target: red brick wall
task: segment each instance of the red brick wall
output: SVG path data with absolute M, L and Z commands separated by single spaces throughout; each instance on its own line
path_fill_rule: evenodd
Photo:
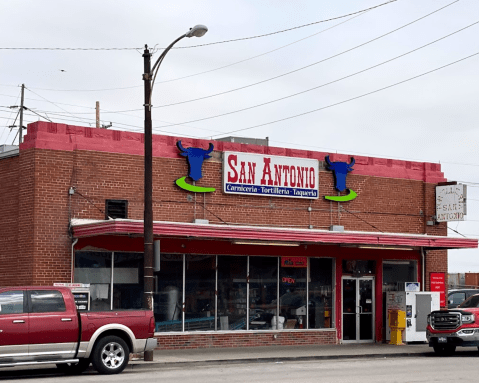
M 330 344 L 338 344 L 335 328 L 329 330 L 311 331 L 298 331 L 260 332 L 247 332 L 213 333 L 190 333 L 184 334 L 180 333 L 164 335 L 160 335 L 156 336 L 158 343 L 157 349 L 181 349 L 214 348 L 247 347 L 270 346 L 307 345 L 312 345 L 319 344 L 323 345 Z
M 24 256 L 20 251 L 23 246 L 19 246 L 19 200 L 20 196 L 19 189 L 19 178 L 20 158 L 17 156 L 0 160 L 0 258 L 0 286 L 7 286 L 13 284 L 22 276 L 17 274 L 22 272 L 22 263 L 19 258 Z
M 187 163 L 183 157 L 154 157 L 153 170 L 153 182 L 154 220 L 191 222 L 196 218 L 206 218 L 212 223 L 246 224 L 308 228 L 310 224 L 315 228 L 327 228 L 331 225 L 343 225 L 346 230 L 378 232 L 446 234 L 446 223 L 430 226 L 425 225 L 434 213 L 434 201 L 435 185 L 418 180 L 371 176 L 349 173 L 347 185 L 358 193 L 358 199 L 341 204 L 324 200 L 322 196 L 335 194 L 332 173 L 322 168 L 320 174 L 319 199 L 315 200 L 228 195 L 221 192 L 221 153 L 215 152 L 213 158 L 203 165 L 203 177 L 197 185 L 217 187 L 218 192 L 210 194 L 195 194 L 178 189 L 173 181 L 187 173 Z M 31 259 L 21 270 L 24 283 L 49 284 L 56 282 L 68 282 L 70 277 L 71 240 L 68 235 L 69 209 L 72 218 L 104 219 L 105 199 L 125 199 L 129 201 L 129 218 L 143 220 L 143 157 L 139 155 L 83 150 L 58 150 L 27 148 L 22 150 L 19 158 L 2 160 L 2 169 L 9 169 L 9 175 L 14 181 L 9 183 L 4 198 L 14 201 L 18 199 L 18 209 L 14 204 L 6 204 L 3 209 L 11 209 L 10 217 L 19 211 L 19 230 L 13 225 L 2 224 L 10 230 L 16 232 L 19 249 L 15 252 L 20 258 Z M 447 271 L 446 255 L 438 256 L 431 252 L 427 257 L 427 271 Z M 75 186 L 76 192 L 69 201 L 68 189 Z M 9 167 L 9 163 L 17 161 L 17 168 Z M 425 163 L 423 179 L 427 179 Z M 21 165 L 21 178 L 18 172 Z M 19 278 L 12 280 L 21 283 Z

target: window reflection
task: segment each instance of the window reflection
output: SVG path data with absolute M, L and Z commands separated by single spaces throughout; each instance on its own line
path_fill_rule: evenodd
M 280 317 L 285 319 L 284 328 L 289 329 L 293 329 L 306 328 L 306 277 L 307 267 L 299 268 L 282 266 L 280 269 L 280 279 L 279 283 L 280 297 Z
M 328 328 L 333 327 L 332 319 L 333 307 L 333 271 L 333 263 L 332 259 L 324 258 L 310 258 L 310 281 L 308 289 L 309 289 L 309 328 Z
M 215 310 L 215 300 L 216 256 L 210 255 L 186 255 L 186 274 L 185 297 L 185 331 L 214 330 Z
M 275 316 L 277 309 L 278 257 L 249 257 L 249 280 L 250 284 L 249 289 L 250 309 L 248 321 L 250 329 L 268 329 L 272 328 L 276 320 Z M 246 323 L 241 327 L 246 329 Z
M 157 282 L 157 291 L 154 295 L 154 312 L 156 324 L 156 332 L 178 331 L 182 331 L 182 314 L 181 316 L 183 293 L 183 254 L 161 254 L 161 270 L 155 274 Z
M 217 326 L 218 330 L 234 330 L 245 329 L 245 320 L 247 313 L 247 286 L 246 282 L 247 264 L 247 257 L 243 256 L 218 256 L 218 322 Z

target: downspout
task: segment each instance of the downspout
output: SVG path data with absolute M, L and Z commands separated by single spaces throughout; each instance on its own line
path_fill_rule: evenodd
M 421 251 L 422 275 L 422 286 L 421 291 L 425 291 L 425 282 L 426 284 L 425 277 L 425 252 L 423 247 L 421 247 Z
M 71 256 L 71 283 L 74 283 L 74 247 L 77 243 L 79 239 L 78 238 L 74 238 L 72 243 Z

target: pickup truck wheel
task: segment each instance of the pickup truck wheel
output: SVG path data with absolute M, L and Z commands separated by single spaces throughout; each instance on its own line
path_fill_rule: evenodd
M 101 338 L 95 346 L 92 356 L 92 361 L 93 365 L 98 372 L 102 374 L 112 374 L 121 373 L 128 363 L 130 350 L 128 346 L 124 340 L 116 336 L 105 336 L 107 337 Z
M 90 364 L 90 359 L 82 358 L 76 363 L 69 363 L 57 364 L 57 368 L 62 372 L 69 375 L 75 375 L 83 373 L 89 366 Z
M 433 347 L 436 354 L 436 355 L 445 356 L 450 356 L 454 354 L 456 347 L 457 346 L 451 345 L 434 345 Z

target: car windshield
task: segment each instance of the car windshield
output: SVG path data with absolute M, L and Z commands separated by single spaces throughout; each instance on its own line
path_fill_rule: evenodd
M 479 294 L 477 295 L 472 296 L 466 300 L 461 304 L 457 307 L 461 308 L 478 307 L 479 305 Z

